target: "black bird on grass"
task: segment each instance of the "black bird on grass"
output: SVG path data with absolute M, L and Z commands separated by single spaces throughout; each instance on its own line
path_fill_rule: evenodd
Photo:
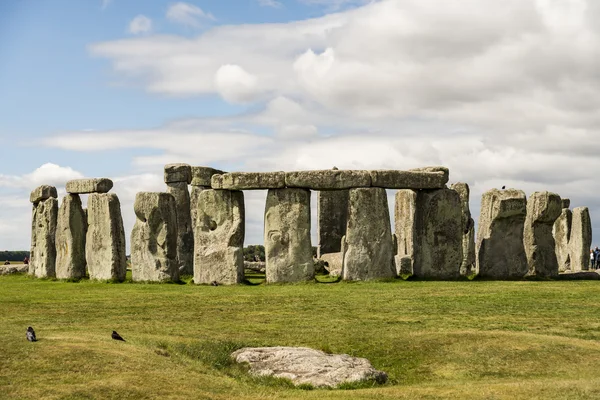
M 32 327 L 28 327 L 27 329 L 26 336 L 28 341 L 33 342 L 37 341 L 34 329 Z
M 215 286 L 219 286 L 218 282 L 216 281 L 214 281 L 210 283 L 212 284 L 210 285 Z
M 113 338 L 111 339 L 123 341 L 125 342 L 125 340 L 115 331 L 113 331 L 111 337 Z

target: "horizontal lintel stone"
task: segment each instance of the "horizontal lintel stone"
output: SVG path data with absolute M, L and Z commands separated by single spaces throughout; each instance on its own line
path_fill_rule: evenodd
M 71 180 L 66 183 L 66 191 L 71 194 L 77 194 L 100 193 L 107 193 L 112 189 L 113 185 L 113 181 L 107 178 L 90 178 L 88 179 L 81 179 Z
M 164 182 L 167 183 L 181 182 L 191 183 L 192 177 L 191 166 L 187 164 L 181 163 L 177 163 L 173 164 L 169 164 L 165 165 L 164 170 Z
M 209 167 L 197 166 L 191 166 L 191 185 L 196 186 L 211 187 L 211 179 L 213 175 L 219 174 L 223 174 L 226 172 Z
M 329 190 L 344 189 L 362 187 L 371 187 L 371 178 L 369 171 L 359 170 L 335 170 L 321 170 L 301 171 L 287 172 L 285 175 L 285 182 L 287 187 L 304 188 L 316 190 Z
M 242 190 L 278 189 L 285 187 L 285 173 L 281 171 L 277 172 L 235 172 L 213 175 L 211 181 L 211 185 L 213 189 Z
M 51 198 L 58 198 L 56 187 L 48 185 L 41 185 L 32 191 L 30 195 L 30 202 L 35 204 L 41 202 L 39 201 L 45 200 Z
M 424 189 L 437 189 L 444 188 L 449 179 L 448 169 L 441 167 L 430 167 L 405 171 L 397 170 L 374 170 L 370 171 L 371 179 L 371 185 L 374 187 L 379 187 L 391 189 L 411 189 L 415 190 Z

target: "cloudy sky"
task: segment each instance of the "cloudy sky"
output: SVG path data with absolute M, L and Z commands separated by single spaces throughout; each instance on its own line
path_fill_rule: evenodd
M 127 237 L 134 222 L 132 202 L 137 191 L 163 191 L 162 170 L 165 163 L 184 162 L 232 171 L 258 171 L 339 168 L 348 169 L 404 169 L 432 165 L 449 166 L 451 182 L 463 181 L 472 185 L 471 209 L 477 218 L 482 192 L 505 185 L 526 191 L 550 190 L 572 199 L 572 207 L 589 206 L 595 227 L 600 227 L 600 64 L 600 2 L 592 0 L 195 0 L 184 2 L 133 0 L 46 1 L 2 0 L 0 6 L 0 145 L 4 153 L 0 171 L 0 249 L 29 249 L 31 208 L 27 194 L 39 184 L 55 184 L 63 195 L 66 180 L 83 177 L 108 177 L 116 181 L 114 190 L 121 199 Z M 261 243 L 265 192 L 247 192 L 247 244 Z

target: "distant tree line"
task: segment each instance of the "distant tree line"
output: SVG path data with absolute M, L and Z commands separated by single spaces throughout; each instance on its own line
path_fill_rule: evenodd
M 27 251 L 0 251 L 0 261 L 23 261 L 25 257 L 29 257 L 31 252 Z

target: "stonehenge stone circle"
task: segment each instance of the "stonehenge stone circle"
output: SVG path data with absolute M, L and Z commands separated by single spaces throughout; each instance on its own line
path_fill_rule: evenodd
M 244 190 L 273 189 L 285 187 L 285 172 L 235 172 L 231 173 L 213 175 L 211 181 L 213 189 Z
M 314 278 L 314 266 L 312 254 L 311 237 L 310 199 L 311 195 L 309 190 L 298 188 L 287 188 L 283 189 L 270 189 L 267 194 L 265 212 L 265 220 L 264 239 L 266 262 L 266 283 L 291 282 L 306 281 Z
M 386 191 L 382 188 L 352 188 L 349 193 L 348 221 L 343 245 L 344 249 L 342 279 L 347 280 L 366 280 L 392 278 L 396 276 L 394 264 L 394 252 L 391 225 Z
M 413 191 L 409 189 L 400 189 L 396 195 L 395 224 L 395 233 L 397 238 L 396 267 L 399 275 L 403 257 L 409 256 L 412 261 L 412 272 L 415 277 L 433 279 L 455 279 L 461 277 L 461 267 L 463 263 L 463 238 L 464 234 L 462 204 L 458 191 L 447 189 Z
M 325 191 L 317 191 L 317 254 L 319 258 L 324 254 L 340 252 L 341 248 L 341 239 L 345 234 L 346 230 L 349 194 L 349 190 L 329 190 Z
M 244 278 L 244 269 L 243 248 L 245 232 L 245 209 L 243 192 L 237 191 L 207 189 L 200 192 L 197 204 L 197 220 L 194 232 L 194 284 L 209 284 L 213 282 L 220 284 L 234 284 L 241 283 Z
M 556 255 L 555 242 L 552 232 L 554 223 L 561 213 L 562 207 L 561 197 L 557 194 L 545 191 L 532 193 L 527 202 L 527 212 L 524 229 L 524 243 L 529 270 L 526 276 L 532 276 L 545 278 L 558 276 L 559 268 Z
M 559 268 L 559 272 L 564 272 L 571 269 L 571 262 L 569 242 L 570 241 L 572 221 L 572 211 L 567 208 L 563 208 L 560 215 L 555 222 L 553 226 L 553 235 L 555 242 L 555 251 Z M 563 207 L 565 204 L 563 201 Z
M 32 217 L 32 234 L 29 269 L 29 274 L 33 275 L 39 278 L 54 278 L 56 275 L 56 248 L 55 241 L 58 212 L 58 204 L 56 188 L 48 185 L 42 185 L 31 192 L 30 199 L 33 204 Z
M 115 193 L 91 193 L 88 198 L 87 212 L 88 216 L 88 228 L 86 236 L 86 245 L 85 250 L 87 266 L 90 279 L 123 281 L 126 276 L 126 259 L 125 236 L 119 199 Z
M 571 260 L 571 270 L 575 272 L 588 270 L 590 265 L 590 250 L 592 242 L 592 229 L 589 211 L 587 207 L 578 207 L 573 209 L 571 232 L 569 244 Z
M 497 279 L 515 279 L 522 278 L 528 273 L 528 265 L 523 241 L 524 225 L 527 209 L 527 201 L 524 191 L 513 189 L 502 190 L 493 189 L 484 193 L 482 198 L 476 247 L 477 274 L 482 277 Z
M 136 195 L 134 206 L 136 220 L 131 235 L 131 265 L 133 281 L 159 282 L 179 280 L 179 266 L 177 260 L 177 227 L 175 199 L 169 193 L 141 192 Z
M 180 275 L 193 275 L 193 252 L 194 240 L 192 227 L 191 206 L 190 194 L 188 189 L 188 185 L 192 179 L 192 173 L 191 166 L 184 164 L 167 164 L 164 168 L 164 180 L 167 185 L 167 192 L 174 197 L 176 206 L 177 236 L 177 259 L 179 263 L 179 267 Z
M 89 179 L 81 179 L 71 180 L 66 183 L 66 191 L 71 194 L 77 194 L 100 193 L 107 193 L 112 189 L 113 185 L 113 181 L 107 178 L 91 178 Z
M 469 205 L 470 191 L 469 185 L 466 183 L 456 183 L 451 185 L 451 189 L 457 192 L 460 196 L 462 213 L 462 221 L 463 239 L 462 243 L 463 253 L 463 260 L 461 265 L 460 274 L 463 276 L 470 276 L 476 272 L 475 239 L 475 228 L 474 221 L 471 214 Z
M 346 189 L 354 187 L 371 187 L 371 179 L 368 171 L 356 170 L 332 170 L 322 170 L 300 171 L 289 172 L 285 173 L 285 183 L 287 187 L 303 188 L 317 190 L 325 190 Z
M 79 279 L 85 277 L 86 273 L 86 261 L 85 248 L 87 228 L 87 217 L 83 210 L 81 199 L 78 194 L 67 194 L 63 198 L 58 214 L 55 240 L 56 242 L 56 278 L 61 279 Z

